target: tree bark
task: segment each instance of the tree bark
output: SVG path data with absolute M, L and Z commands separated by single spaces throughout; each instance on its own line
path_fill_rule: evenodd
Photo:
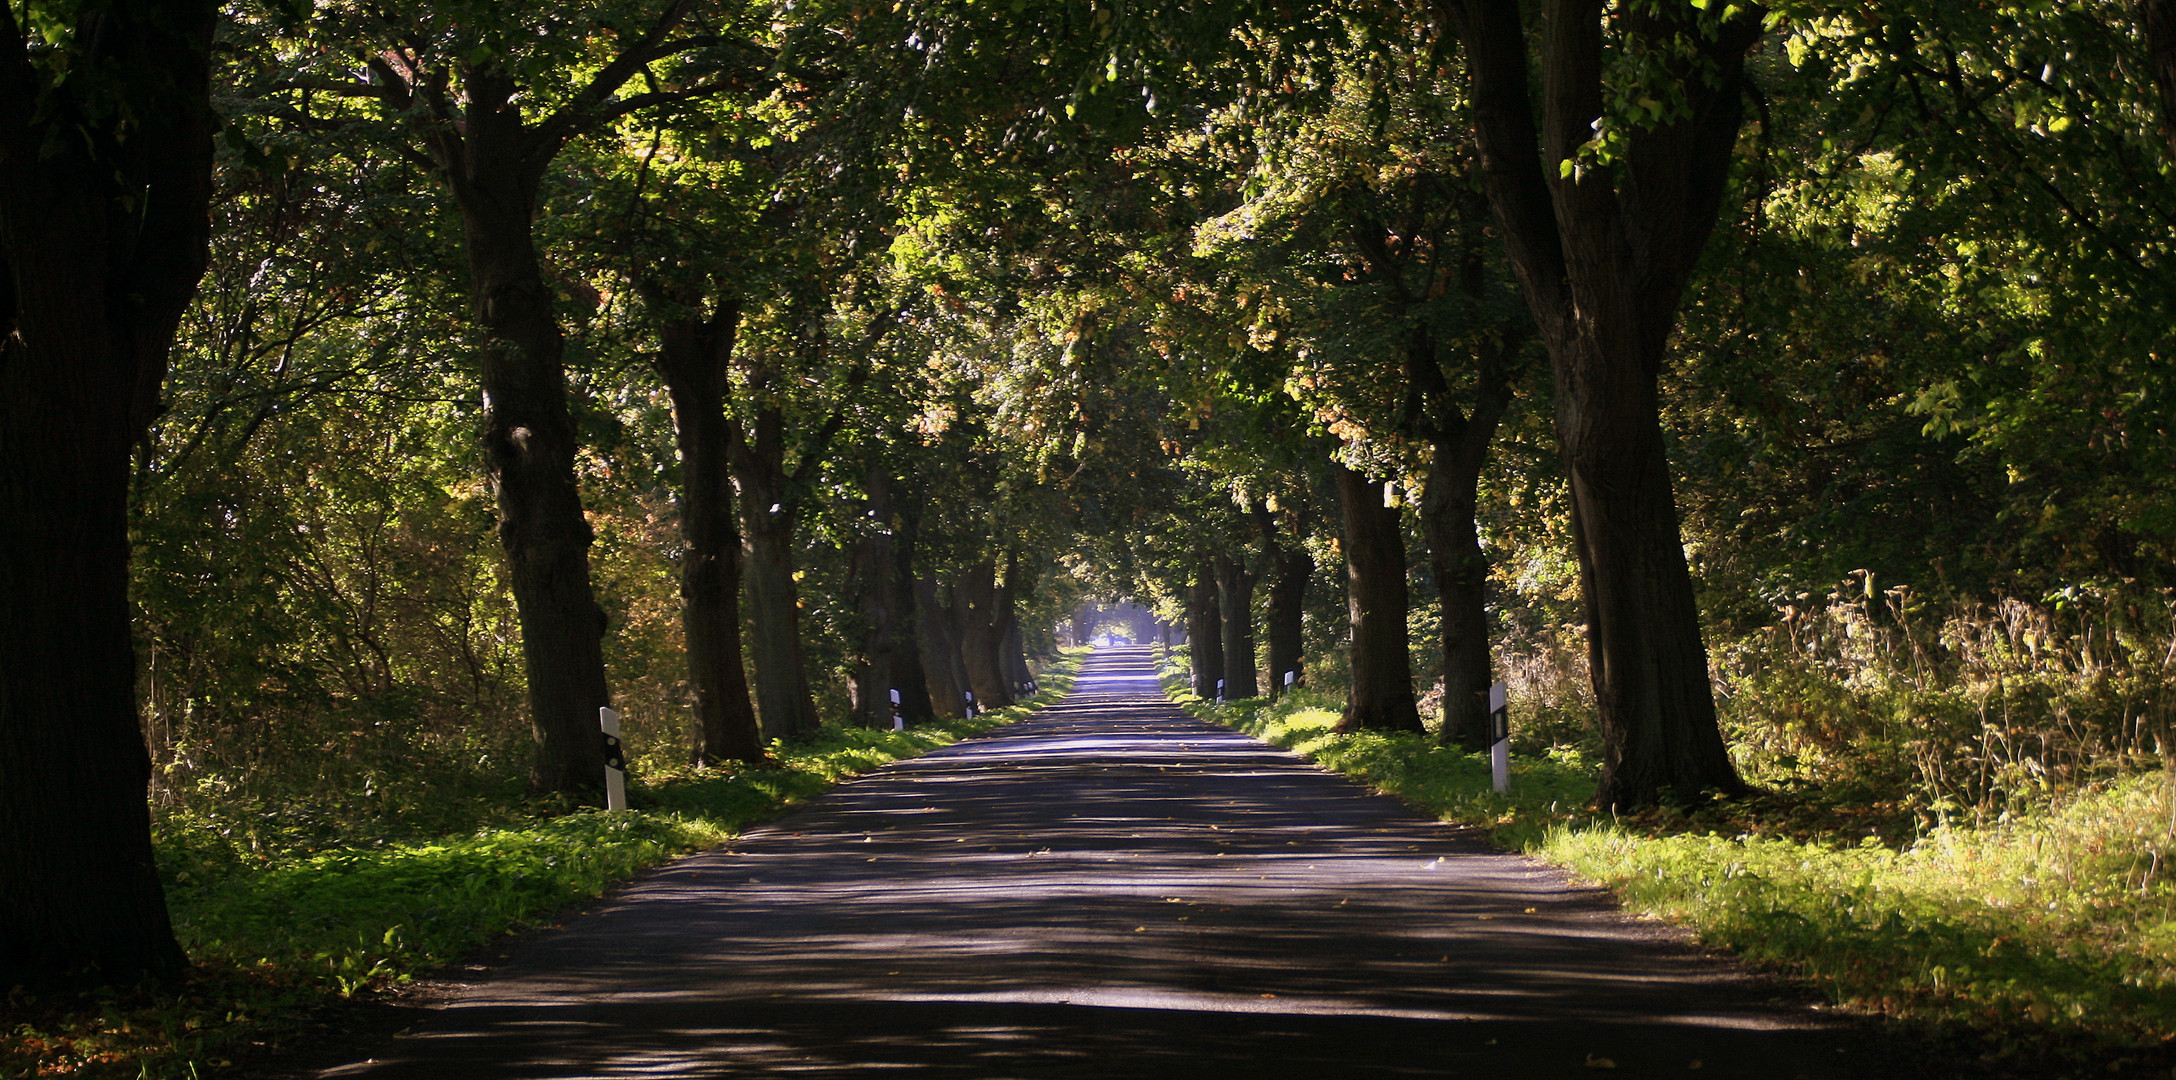
M 1492 629 L 1487 609 L 1488 561 L 1480 546 L 1475 522 L 1479 475 L 1486 458 L 1488 435 L 1476 432 L 1464 440 L 1438 443 L 1420 515 L 1438 588 L 1443 687 L 1441 743 L 1476 752 L 1486 751 L 1492 740 L 1488 718 L 1488 691 L 1493 681 L 1491 653 Z
M 851 560 L 851 579 L 860 632 L 860 654 L 854 665 L 854 723 L 866 728 L 889 729 L 893 713 L 891 696 L 896 659 L 895 641 L 898 637 L 898 594 L 892 580 L 896 557 L 891 519 L 890 477 L 885 467 L 873 466 L 865 471 L 864 485 L 868 521 L 865 532 L 857 538 Z
M 711 317 L 673 319 L 661 327 L 657 365 L 672 401 L 682 476 L 679 514 L 684 546 L 680 588 L 688 674 L 701 741 L 697 756 L 702 763 L 763 761 L 767 757 L 750 694 L 742 657 L 740 537 L 734 518 L 729 459 L 734 430 L 724 407 L 739 312 L 737 301 L 720 302 Z
M 1385 505 L 1384 486 L 1339 463 L 1333 463 L 1340 500 L 1351 640 L 1350 652 L 1351 690 L 1338 730 L 1422 731 L 1422 725 L 1413 693 L 1406 621 L 1409 606 L 1404 545 L 1398 509 Z
M 1576 161 L 1605 111 L 1603 4 L 1598 0 L 1552 0 L 1539 24 L 1540 95 L 1532 95 L 1528 71 L 1529 42 L 1516 5 L 1485 0 L 1435 0 L 1440 23 L 1454 29 L 1464 47 L 1483 182 L 1552 363 L 1559 439 L 1570 480 L 1571 506 L 1604 754 L 1597 806 L 1632 808 L 1670 798 L 1745 791 L 1721 739 L 1660 422 L 1657 382 L 1686 281 L 1717 219 L 1741 122 L 1745 54 L 1760 35 L 1761 11 L 1748 7 L 1706 29 L 1693 24 L 1709 17 L 1689 6 L 1626 10 L 1612 22 L 1618 32 L 1647 39 L 1691 41 L 1700 62 L 1670 61 L 1686 115 L 1629 131 L 1618 161 Z
M 915 612 L 923 669 L 929 688 L 932 709 L 937 716 L 956 719 L 964 716 L 964 693 L 968 688 L 961 659 L 961 650 L 950 605 L 943 602 L 935 578 L 923 576 L 915 579 Z
M 1424 415 L 1417 424 L 1430 440 L 1433 461 L 1419 513 L 1438 589 L 1439 633 L 1443 679 L 1441 743 L 1476 752 L 1485 751 L 1492 741 L 1488 715 L 1488 691 L 1493 682 L 1491 644 L 1494 637 L 1487 607 L 1488 561 L 1480 546 L 1476 518 L 1479 480 L 1495 433 L 1512 400 L 1512 376 L 1516 354 L 1527 342 L 1526 333 L 1511 333 L 1476 357 L 1477 390 L 1470 413 L 1458 407 L 1441 366 L 1433 336 L 1424 325 L 1412 334 L 1406 357 L 1409 384 Z
M 1208 700 L 1216 697 L 1218 680 L 1225 678 L 1225 659 L 1222 647 L 1222 620 L 1215 580 L 1215 572 L 1211 560 L 1203 558 L 1196 579 L 1187 589 L 1186 628 L 1190 646 L 1191 673 L 1197 695 Z
M 1038 573 L 1022 567 L 1017 551 L 1008 552 L 1005 583 L 1000 588 L 997 603 L 998 616 L 1002 620 L 1004 631 L 1000 640 L 1001 659 L 1008 685 L 1022 688 L 1019 696 L 1025 696 L 1034 682 L 1034 675 L 1028 663 L 1024 631 L 1019 619 L 1019 608 L 1023 598 L 1032 596 Z
M 209 60 L 216 8 L 209 4 L 119 1 L 83 7 L 71 39 L 81 77 L 47 86 L 28 59 L 12 7 L 0 11 L 0 818 L 0 985 L 126 982 L 174 976 L 184 968 L 153 861 L 146 796 L 151 770 L 137 716 L 129 599 L 128 484 L 130 453 L 154 416 L 176 327 L 207 265 L 212 154 Z
M 1218 599 L 1227 700 L 1260 696 L 1255 641 L 1252 620 L 1252 599 L 1257 577 L 1245 568 L 1243 551 L 1238 558 L 1218 554 L 1212 560 Z
M 411 125 L 426 156 L 445 180 L 461 213 L 475 318 L 490 335 L 480 354 L 486 467 L 501 512 L 499 533 L 523 634 L 524 663 L 537 746 L 531 784 L 546 791 L 594 790 L 602 786 L 597 709 L 610 703 L 601 653 L 606 617 L 594 598 L 586 552 L 594 538 L 582 509 L 573 464 L 578 442 L 568 407 L 563 362 L 564 337 L 538 259 L 533 223 L 541 179 L 569 138 L 633 107 L 633 101 L 612 102 L 623 84 L 681 46 L 668 41 L 694 0 L 670 0 L 654 22 L 540 121 L 525 120 L 522 103 L 538 99 L 494 58 L 454 57 L 451 69 L 426 70 L 382 52 L 364 61 L 372 76 L 364 85 L 402 125 Z
M 998 589 L 994 561 L 986 560 L 963 571 L 954 583 L 954 612 L 959 630 L 960 651 L 968 686 L 973 692 L 978 711 L 1013 704 L 1000 656 L 1003 628 L 997 612 Z
M 904 505 L 895 512 L 892 574 L 889 579 L 895 603 L 891 682 L 901 692 L 900 714 L 908 726 L 933 721 L 937 715 L 926 670 L 922 608 L 915 571 L 919 534 L 919 514 Z
M 1257 519 L 1271 563 L 1271 579 L 1266 611 L 1269 693 L 1272 701 L 1283 694 L 1285 673 L 1296 673 L 1295 686 L 1304 681 L 1304 620 L 1306 588 L 1315 568 L 1314 560 L 1304 549 L 1283 547 L 1278 543 L 1276 515 L 1264 510 L 1257 512 Z M 1298 539 L 1298 518 L 1294 515 L 1294 540 Z
M 784 463 L 784 416 L 776 406 L 757 408 L 751 438 L 738 440 L 733 458 L 734 473 L 740 487 L 750 631 L 750 651 L 756 707 L 764 735 L 770 738 L 789 738 L 815 731 L 821 722 L 808 682 L 799 619 L 799 597 L 794 575 L 794 540 L 800 495 Z
M 598 709 L 610 703 L 601 650 L 606 618 L 593 592 L 586 552 L 594 537 L 582 509 L 573 465 L 578 443 L 568 404 L 563 365 L 564 337 L 541 269 L 534 238 L 534 216 L 541 177 L 564 140 L 525 125 L 514 79 L 487 63 L 468 72 L 462 84 L 467 99 L 457 124 L 449 114 L 425 140 L 461 211 L 474 317 L 489 333 L 480 355 L 486 469 L 500 509 L 499 531 L 522 632 L 531 716 L 537 744 L 531 784 L 542 791 L 593 791 L 603 783 L 597 733 Z

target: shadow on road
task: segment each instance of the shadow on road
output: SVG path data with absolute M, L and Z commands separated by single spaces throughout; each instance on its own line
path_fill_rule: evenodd
M 856 780 L 727 850 L 676 862 L 566 929 L 530 942 L 505 969 L 377 1056 L 326 1076 L 748 1076 L 1085 1077 L 1660 1076 L 1834 1077 L 1883 1075 L 1849 1033 L 1776 997 L 1776 989 L 1617 912 L 1598 894 L 1251 739 L 1194 721 L 1161 700 L 1141 649 L 1096 654 L 1065 705 L 996 732 Z

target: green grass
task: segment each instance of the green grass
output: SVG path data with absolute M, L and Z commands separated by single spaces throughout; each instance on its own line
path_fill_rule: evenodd
M 180 989 L 113 989 L 61 1000 L 12 997 L 0 1017 L 0 1077 L 206 1077 L 340 1022 L 344 1001 L 365 1000 L 480 950 L 508 934 L 537 927 L 641 872 L 681 855 L 726 844 L 746 826 L 775 816 L 844 778 L 995 728 L 1065 694 L 1084 649 L 1043 674 L 1044 690 L 1031 702 L 969 720 L 940 722 L 899 732 L 827 727 L 806 741 L 775 745 L 776 768 L 681 769 L 645 775 L 630 785 L 630 812 L 571 811 L 559 801 L 469 797 L 461 804 L 418 807 L 408 821 L 372 818 L 346 833 L 325 815 L 299 811 L 265 818 L 255 811 L 169 818 L 156 839 L 177 933 L 197 966 Z
M 1905 1020 L 1934 1031 L 1965 1032 L 1997 1053 L 2151 1056 L 2176 1037 L 2176 888 L 2168 867 L 2176 825 L 2167 782 L 2156 773 L 2107 782 L 1989 824 L 1935 828 L 1891 843 L 1865 831 L 1849 809 L 1773 795 L 1688 812 L 1664 809 L 1622 819 L 1590 812 L 1595 765 L 1568 748 L 1513 758 L 1513 790 L 1503 797 L 1492 792 L 1486 758 L 1432 745 L 1424 736 L 1335 733 L 1335 702 L 1300 692 L 1274 705 L 1254 700 L 1215 705 L 1184 693 L 1169 679 L 1176 700 L 1195 714 L 1287 747 L 1438 817 L 1483 827 L 1504 847 L 1549 860 L 1615 891 L 1632 911 L 1674 920 L 1758 965 L 1807 980 L 1846 1008 Z

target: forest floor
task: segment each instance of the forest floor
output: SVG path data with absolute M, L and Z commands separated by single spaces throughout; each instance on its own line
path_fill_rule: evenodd
M 1164 699 L 1146 649 L 1096 653 L 1066 702 L 990 734 L 867 774 L 719 851 L 677 861 L 455 985 L 405 1033 L 322 1075 L 342 1077 L 716 1075 L 996 1077 L 1563 1076 L 1869 1077 L 1931 1071 L 1869 1023 L 1819 1011 L 1805 994 L 1694 948 L 1682 933 L 1622 914 L 1607 894 L 1487 844 L 1476 830 L 1432 821 L 1276 748 L 1188 717 Z

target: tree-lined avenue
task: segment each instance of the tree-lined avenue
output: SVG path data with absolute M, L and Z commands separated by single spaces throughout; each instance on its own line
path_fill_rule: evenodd
M 1842 1025 L 1784 1000 L 1775 987 L 1616 910 L 1607 898 L 1529 860 L 1491 850 L 1466 829 L 1429 821 L 1284 752 L 1188 717 L 1162 699 L 1145 648 L 1096 653 L 1067 701 L 1018 724 L 858 779 L 727 849 L 679 861 L 516 951 L 508 962 L 372 1059 L 328 1071 L 336 1077 L 728 1075 L 1094 1076 L 1590 1076 L 1601 1066 L 1616 1076 L 1877 1076 L 1870 1048 Z

